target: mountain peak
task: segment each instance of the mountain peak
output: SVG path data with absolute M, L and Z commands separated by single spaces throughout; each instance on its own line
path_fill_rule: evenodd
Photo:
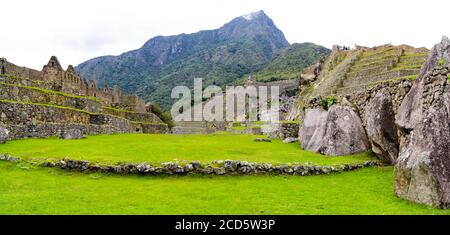
M 247 37 L 254 38 L 263 37 L 269 40 L 267 44 L 271 44 L 272 51 L 277 50 L 280 48 L 284 48 L 289 46 L 289 43 L 284 36 L 281 30 L 278 29 L 271 18 L 262 10 L 254 12 L 241 16 L 237 17 L 219 29 L 219 35 L 223 38 L 240 38 Z
M 247 20 L 251 20 L 255 19 L 259 17 L 267 17 L 267 15 L 263 12 L 265 11 L 262 10 L 254 12 L 241 16 L 241 17 Z
M 203 77 L 206 85 L 214 84 L 221 85 L 232 84 L 247 74 L 252 74 L 261 69 L 272 60 L 275 55 L 283 49 L 289 47 L 289 43 L 282 32 L 275 25 L 273 21 L 262 10 L 242 16 L 236 17 L 218 29 L 204 30 L 195 33 L 156 37 L 149 40 L 139 49 L 130 51 L 114 57 L 101 57 L 87 61 L 77 66 L 77 71 L 83 76 L 92 80 L 96 80 L 98 85 L 120 85 L 124 92 L 137 94 L 149 101 L 157 103 L 168 110 L 174 100 L 167 99 L 174 85 L 191 85 L 193 77 Z

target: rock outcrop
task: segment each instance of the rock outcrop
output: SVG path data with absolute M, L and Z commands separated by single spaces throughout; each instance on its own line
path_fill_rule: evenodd
M 9 136 L 9 131 L 7 129 L 0 127 L 0 144 L 1 144 L 5 143 Z
M 397 131 L 391 97 L 389 93 L 386 89 L 382 89 L 370 100 L 365 110 L 364 115 L 365 125 L 367 134 L 372 147 L 372 151 L 376 154 L 378 158 L 386 162 L 395 163 L 398 156 L 398 142 Z
M 419 77 L 421 77 L 425 76 L 428 72 L 432 71 L 439 62 L 439 60 L 442 60 L 447 65 L 450 61 L 450 41 L 448 37 L 444 36 L 443 35 L 441 42 L 435 45 L 432 49 L 429 54 L 428 59 L 424 66 L 422 67 L 420 72 Z
M 293 143 L 298 141 L 298 138 L 290 137 L 289 137 L 285 139 L 284 138 L 283 143 Z
M 299 130 L 299 136 L 301 145 L 303 149 L 311 150 L 317 153 L 322 145 L 322 141 L 324 134 L 326 122 L 328 115 L 328 111 L 318 108 L 314 109 L 307 109 L 305 112 L 305 117 Z
M 445 94 L 442 99 L 427 111 L 423 123 L 420 123 L 414 130 L 409 143 L 402 151 L 398 159 L 395 169 L 395 191 L 398 196 L 415 202 L 429 205 L 441 208 L 450 208 L 450 131 L 449 122 L 450 98 L 448 94 Z
M 423 92 L 424 82 L 422 78 L 427 74 L 431 72 L 434 68 L 440 61 L 447 65 L 450 60 L 450 42 L 447 37 L 443 36 L 441 43 L 436 44 L 431 50 L 428 58 L 426 63 L 422 68 L 419 75 L 416 80 L 409 93 L 407 94 L 398 110 L 396 118 L 396 124 L 403 129 L 408 130 L 414 129 L 414 128 L 422 119 L 422 104 L 421 100 Z
M 310 109 L 306 111 L 305 119 L 299 134 L 301 138 L 302 148 L 327 155 L 337 156 L 346 155 L 367 151 L 369 148 L 369 143 L 360 118 L 357 113 L 347 106 L 335 105 L 328 111 L 317 109 Z
M 450 44 L 448 38 L 444 37 L 442 42 L 433 47 L 429 58 L 420 75 L 401 105 L 395 122 L 399 127 L 401 135 L 400 142 L 400 152 L 395 169 L 395 191 L 398 196 L 415 202 L 441 208 L 450 208 L 450 90 L 449 79 Z

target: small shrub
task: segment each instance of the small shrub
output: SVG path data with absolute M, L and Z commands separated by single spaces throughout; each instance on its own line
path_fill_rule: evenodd
M 438 65 L 440 66 L 444 66 L 446 64 L 446 60 L 444 58 L 440 58 L 438 61 Z
M 331 96 L 326 98 L 322 100 L 321 99 L 320 105 L 326 110 L 327 110 L 333 105 L 337 103 L 337 99 L 334 97 Z
M 163 122 L 167 124 L 169 128 L 171 128 L 175 126 L 173 119 L 170 113 L 168 112 L 163 112 L 160 107 L 160 106 L 156 104 L 152 104 L 150 107 L 151 112 L 152 112 L 158 116 Z

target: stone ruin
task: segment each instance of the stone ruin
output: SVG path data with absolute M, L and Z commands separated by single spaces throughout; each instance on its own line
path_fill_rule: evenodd
M 8 139 L 15 139 L 33 137 L 64 136 L 75 136 L 64 134 L 69 132 L 87 134 L 131 133 L 135 132 L 142 133 L 165 133 L 169 131 L 168 126 L 155 114 L 151 112 L 151 108 L 145 104 L 144 100 L 134 95 L 129 96 L 122 94 L 120 87 L 115 85 L 112 90 L 107 86 L 99 90 L 95 81 L 88 81 L 77 74 L 71 64 L 65 71 L 56 57 L 53 55 L 41 71 L 15 65 L 2 58 L 0 62 L 0 127 L 9 130 Z
M 98 99 L 106 106 L 110 106 L 119 107 L 130 111 L 141 112 L 146 112 L 146 105 L 143 99 L 133 95 L 129 96 L 123 95 L 119 86 L 114 86 L 112 91 L 106 84 L 103 89 L 98 88 L 96 82 L 92 80 L 87 80 L 79 76 L 72 65 L 68 66 L 67 70 L 64 70 L 56 56 L 52 56 L 47 64 L 42 67 L 44 68 L 40 71 L 35 70 L 24 67 L 20 67 L 9 62 L 4 58 L 0 60 L 1 75 L 9 75 L 17 78 L 28 79 L 36 83 L 40 83 L 39 87 L 50 90 L 62 92 L 75 95 L 93 97 Z
M 324 64 L 324 71 L 311 84 L 307 93 L 305 87 L 298 101 L 296 114 L 300 117 L 301 127 L 299 133 L 300 141 L 303 148 L 328 155 L 347 155 L 372 150 L 379 159 L 395 166 L 395 192 L 397 196 L 415 202 L 441 208 L 450 208 L 450 51 L 450 40 L 444 36 L 442 41 L 434 46 L 430 52 L 425 54 L 424 49 L 415 49 L 405 45 L 395 47 L 388 45 L 372 48 L 359 47 L 348 51 L 334 51 Z

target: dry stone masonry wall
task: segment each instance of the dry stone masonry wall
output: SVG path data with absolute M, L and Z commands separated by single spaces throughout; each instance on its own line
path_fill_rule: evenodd
M 100 91 L 94 81 L 88 81 L 80 77 L 71 65 L 64 71 L 57 58 L 52 56 L 50 61 L 39 71 L 17 66 L 7 61 L 3 57 L 0 61 L 0 127 L 8 131 L 7 139 L 14 139 L 32 137 L 62 136 L 62 134 L 69 132 L 78 132 L 84 134 L 100 134 L 136 132 L 143 133 L 165 133 L 169 131 L 167 124 L 163 123 L 159 117 L 150 111 L 142 99 L 136 96 L 127 96 L 122 94 L 117 85 L 112 92 L 107 86 Z
M 57 161 L 45 161 L 38 164 L 45 167 L 53 167 L 65 170 L 70 170 L 84 172 L 90 172 L 105 173 L 127 175 L 145 175 L 149 176 L 168 175 L 187 175 L 191 174 L 212 175 L 288 175 L 304 176 L 318 175 L 350 171 L 373 166 L 380 166 L 384 164 L 377 161 L 368 161 L 356 164 L 345 164 L 337 166 L 324 166 L 308 164 L 299 165 L 297 164 L 290 164 L 274 165 L 270 163 L 254 163 L 245 161 L 231 160 L 218 160 L 207 163 L 202 163 L 197 161 L 189 162 L 166 162 L 156 165 L 151 165 L 146 162 L 140 163 L 125 163 L 117 165 L 102 165 L 83 160 L 72 160 L 67 158 Z M 14 157 L 7 154 L 0 154 L 0 160 L 17 162 L 24 161 L 19 158 Z M 28 161 L 33 164 L 37 164 L 33 161 Z

